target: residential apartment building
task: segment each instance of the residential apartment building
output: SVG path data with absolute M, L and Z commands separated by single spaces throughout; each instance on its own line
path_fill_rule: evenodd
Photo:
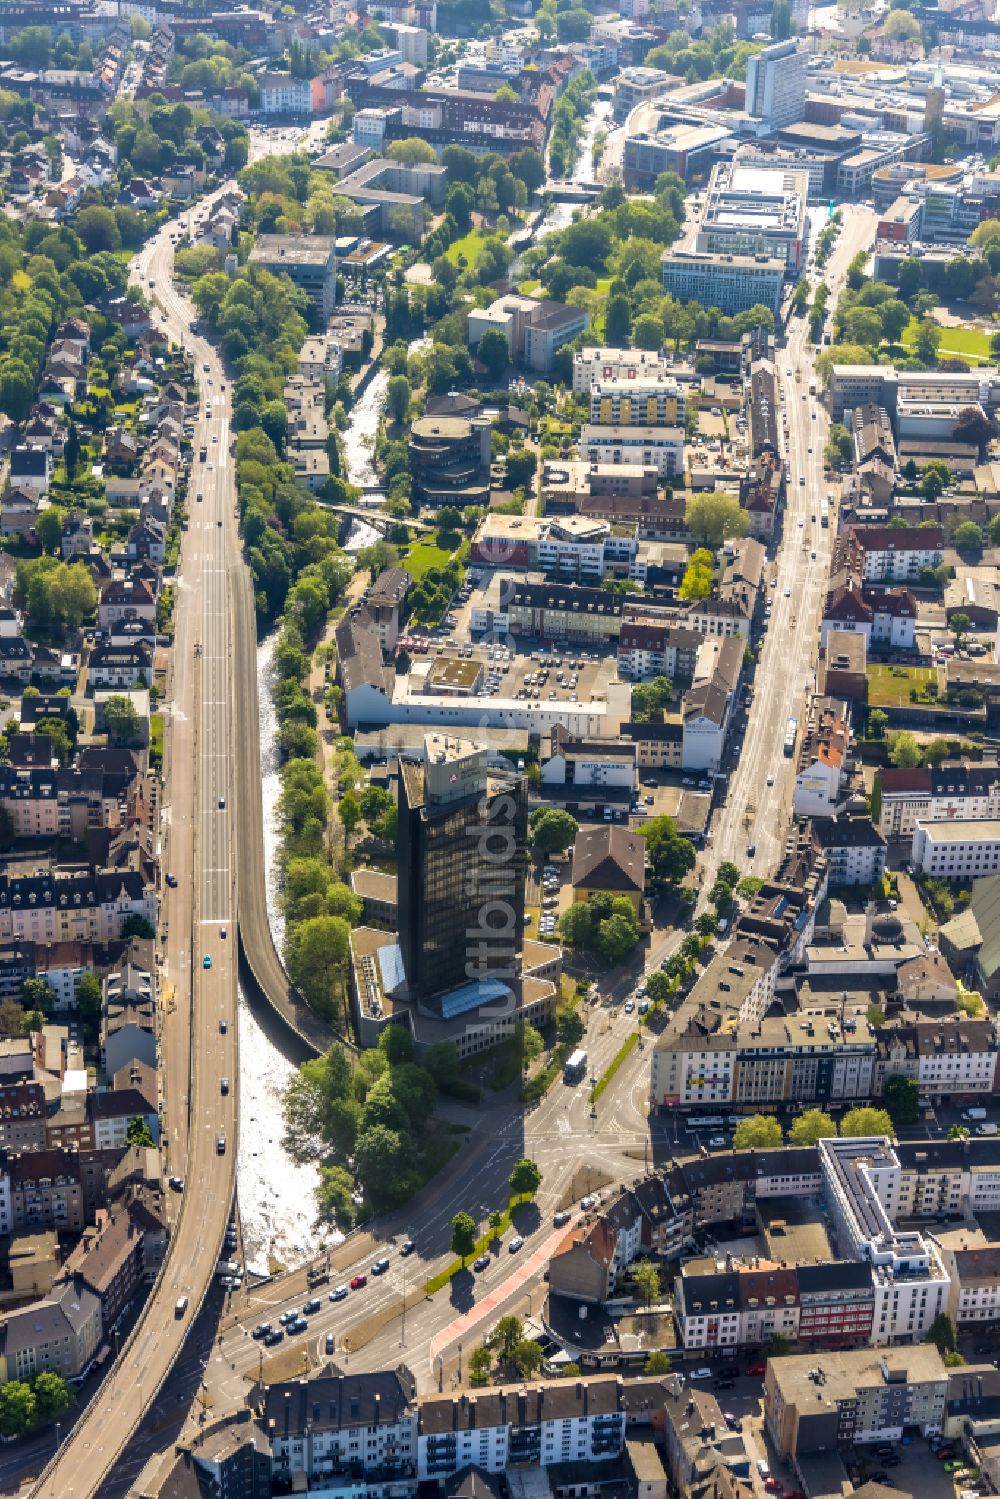
M 840 554 L 850 571 L 864 582 L 917 581 L 922 570 L 937 567 L 942 560 L 945 538 L 941 527 L 881 527 L 848 525 L 841 544 Z
M 96 1353 L 102 1336 L 101 1303 L 78 1277 L 66 1284 L 54 1288 L 48 1297 L 7 1314 L 0 1323 L 0 1377 L 4 1383 L 14 1380 L 28 1381 L 47 1369 L 67 1379 L 80 1375 Z
M 661 478 L 670 478 L 684 471 L 684 427 L 665 425 L 607 425 L 588 423 L 582 427 L 579 442 L 581 458 L 590 463 L 601 465 L 629 465 L 653 468 Z
M 768 1360 L 764 1391 L 765 1423 L 779 1454 L 786 1459 L 833 1453 L 852 1444 L 898 1441 L 907 1427 L 919 1427 L 926 1435 L 940 1430 L 944 1417 L 949 1374 L 936 1347 L 928 1344 L 904 1349 L 862 1349 L 827 1354 L 819 1370 L 814 1355 L 782 1356 Z
M 886 768 L 879 772 L 875 801 L 879 831 L 889 841 L 911 839 L 918 820 L 923 823 L 947 820 L 980 821 L 1000 821 L 1000 766 L 993 764 L 964 764 L 946 763 L 939 766 L 904 769 Z
M 916 1231 L 898 1231 L 894 1224 L 901 1172 L 899 1159 L 887 1140 L 879 1138 L 821 1139 L 818 1149 L 824 1180 L 824 1194 L 844 1257 L 866 1260 L 872 1265 L 875 1283 L 875 1304 L 872 1334 L 874 1346 L 898 1343 L 921 1343 L 937 1315 L 947 1309 L 951 1285 L 935 1240 Z
M 628 382 L 655 383 L 661 378 L 668 379 L 674 378 L 661 352 L 600 347 L 586 347 L 574 353 L 572 383 L 573 392 L 591 395 L 596 386 L 605 383 L 623 385 Z
M 673 375 L 660 372 L 647 376 L 630 370 L 596 380 L 590 386 L 591 422 L 603 426 L 683 427 L 686 414 L 686 391 Z

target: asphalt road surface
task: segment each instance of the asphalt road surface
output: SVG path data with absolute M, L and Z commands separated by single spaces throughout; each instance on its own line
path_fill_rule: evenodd
M 165 862 L 178 884 L 166 892 L 162 981 L 161 1042 L 168 1103 L 165 1122 L 169 1170 L 186 1178 L 165 1266 L 143 1313 L 114 1370 L 69 1435 L 33 1492 L 45 1499 L 76 1499 L 93 1494 L 130 1438 L 171 1367 L 213 1276 L 233 1193 L 236 1146 L 236 1089 L 222 1095 L 220 1078 L 237 1079 L 236 1032 L 235 891 L 230 796 L 232 726 L 230 606 L 226 561 L 237 548 L 232 461 L 229 456 L 229 403 L 220 393 L 225 374 L 215 350 L 191 331 L 192 310 L 170 284 L 172 248 L 169 224 L 141 251 L 133 275 L 145 287 L 152 278 L 167 333 L 192 353 L 200 392 L 189 500 L 189 528 L 184 536 L 176 595 L 169 734 L 169 774 L 164 807 Z M 178 1317 L 174 1307 L 186 1295 L 188 1308 Z

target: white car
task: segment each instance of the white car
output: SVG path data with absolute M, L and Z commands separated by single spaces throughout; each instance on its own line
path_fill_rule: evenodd
M 712 1371 L 708 1366 L 704 1366 L 689 1372 L 688 1378 L 691 1379 L 708 1379 L 712 1378 Z
M 774 784 L 774 775 L 768 775 L 766 779 L 766 785 L 771 788 Z
M 624 1005 L 624 1011 L 627 1015 L 633 1013 L 635 1009 L 635 1004 L 633 1000 L 629 998 Z
M 521 1236 L 517 1235 L 508 1242 L 508 1252 L 512 1254 L 518 1252 L 523 1246 L 524 1241 Z

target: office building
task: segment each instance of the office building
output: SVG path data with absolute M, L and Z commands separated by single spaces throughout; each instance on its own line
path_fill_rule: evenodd
M 412 424 L 409 441 L 409 456 L 415 496 L 427 504 L 486 505 L 489 493 L 491 438 L 491 424 L 487 416 L 431 416 L 418 417 Z
M 779 310 L 786 268 L 786 260 L 765 255 L 713 255 L 690 246 L 664 251 L 661 274 L 664 291 L 682 301 L 696 301 L 706 308 L 718 308 L 721 312 L 732 315 L 758 305 L 767 306 L 776 316 Z
M 305 291 L 324 320 L 333 312 L 336 304 L 336 239 L 332 236 L 297 234 L 264 234 L 259 236 L 250 254 L 250 263 L 271 273 L 287 275 L 295 286 Z
M 498 999 L 514 980 L 523 927 L 527 857 L 527 805 L 525 780 L 489 768 L 487 751 L 468 741 L 441 734 L 426 735 L 422 763 L 402 762 L 399 782 L 398 853 L 399 944 L 407 991 L 419 1000 L 445 996 L 446 1018 L 471 1004 L 485 1004 L 494 988 Z
M 790 39 L 765 48 L 749 58 L 747 66 L 745 106 L 747 114 L 762 121 L 768 130 L 775 130 L 802 121 L 805 117 L 808 58 L 796 40 Z
M 717 165 L 713 170 L 695 240 L 697 250 L 718 255 L 761 255 L 784 259 L 789 272 L 796 273 L 802 266 L 806 257 L 808 236 L 806 209 L 808 194 L 807 173 L 733 162 Z
M 964 882 L 1000 872 L 1000 820 L 945 819 L 925 823 L 918 819 L 914 828 L 911 849 L 911 860 L 914 870 L 926 876 Z

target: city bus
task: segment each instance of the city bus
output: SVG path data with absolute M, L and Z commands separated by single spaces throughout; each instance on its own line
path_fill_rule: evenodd
M 785 757 L 791 757 L 794 752 L 797 734 L 797 719 L 793 716 L 788 719 L 784 739 L 783 749 Z
M 564 1068 L 564 1081 L 569 1084 L 577 1084 L 586 1073 L 588 1055 L 585 1050 L 578 1049 L 573 1051 L 566 1061 Z

